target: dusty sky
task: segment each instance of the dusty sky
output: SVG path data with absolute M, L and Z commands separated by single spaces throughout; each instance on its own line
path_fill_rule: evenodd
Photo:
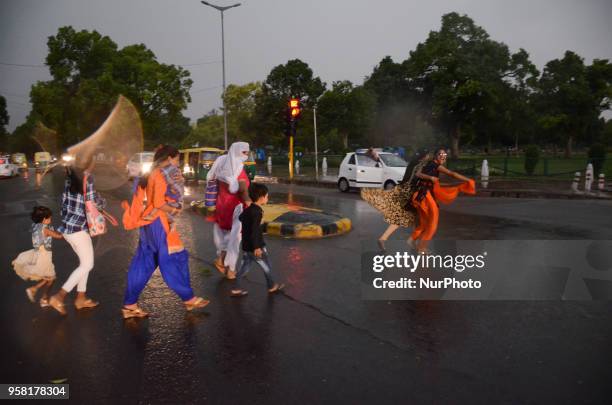
M 225 12 L 227 82 L 240 84 L 265 79 L 271 68 L 294 58 L 301 58 L 330 86 L 332 81 L 348 79 L 359 85 L 385 55 L 391 55 L 396 62 L 404 60 L 417 43 L 425 40 L 430 30 L 439 29 L 442 14 L 453 11 L 466 13 L 487 30 L 493 39 L 504 42 L 513 50 L 524 47 L 540 69 L 548 60 L 561 57 L 566 49 L 576 51 L 589 63 L 595 58 L 612 58 L 612 0 L 377 0 L 242 0 L 243 5 Z M 71 25 L 77 29 L 95 30 L 112 38 L 120 47 L 135 43 L 143 43 L 153 51 L 161 62 L 185 65 L 192 72 L 192 102 L 185 114 L 193 120 L 220 105 L 221 81 L 220 13 L 193 0 L 0 0 L 0 91 L 7 99 L 11 130 L 23 122 L 30 109 L 28 93 L 32 83 L 50 78 L 45 67 L 6 66 L 1 64 L 43 65 L 47 51 L 46 40 L 62 26 Z M 220 5 L 234 4 L 233 0 L 209 0 Z

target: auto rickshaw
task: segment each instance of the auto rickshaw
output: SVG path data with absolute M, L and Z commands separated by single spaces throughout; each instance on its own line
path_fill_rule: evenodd
M 36 171 L 41 172 L 45 171 L 51 162 L 52 158 L 49 152 L 43 152 L 36 152 L 34 155 L 34 163 L 36 170 Z
M 192 148 L 180 150 L 180 162 L 179 164 L 184 176 L 188 180 L 206 180 L 207 173 L 217 157 L 218 157 L 225 152 L 221 149 L 210 147 L 203 147 L 199 148 Z
M 20 171 L 27 170 L 28 168 L 28 164 L 26 156 L 24 153 L 15 153 L 11 155 L 11 161 L 17 166 Z
M 248 159 L 244 162 L 244 169 L 246 173 L 251 181 L 253 180 L 256 174 L 256 166 L 255 155 L 254 151 L 250 151 Z

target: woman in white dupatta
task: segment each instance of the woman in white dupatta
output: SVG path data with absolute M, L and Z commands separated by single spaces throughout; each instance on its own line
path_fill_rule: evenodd
M 207 176 L 207 181 L 218 180 L 218 192 L 216 206 L 214 230 L 214 241 L 217 251 L 217 257 L 214 262 L 215 267 L 230 279 L 235 279 L 236 265 L 238 259 L 241 239 L 241 224 L 238 218 L 242 211 L 251 204 L 248 192 L 250 182 L 242 164 L 247 160 L 249 152 L 249 144 L 245 142 L 236 142 L 231 145 L 227 154 L 219 157 L 212 166 Z

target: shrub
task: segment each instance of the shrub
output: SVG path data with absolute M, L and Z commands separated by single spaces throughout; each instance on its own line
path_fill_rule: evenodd
M 539 160 L 540 150 L 537 145 L 528 145 L 525 149 L 525 170 L 528 175 L 533 175 Z
M 605 161 L 606 155 L 606 149 L 604 145 L 599 143 L 594 143 L 590 148 L 588 152 L 589 162 L 593 164 L 594 172 L 595 179 L 601 173 L 603 172 L 603 166 Z

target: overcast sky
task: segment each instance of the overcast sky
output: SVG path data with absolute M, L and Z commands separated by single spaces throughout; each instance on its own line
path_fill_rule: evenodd
M 550 59 L 561 57 L 566 49 L 573 50 L 590 62 L 595 58 L 612 59 L 612 0 L 302 0 L 243 0 L 243 5 L 225 12 L 227 83 L 243 84 L 252 81 L 263 81 L 273 67 L 294 58 L 301 58 L 329 85 L 336 80 L 350 80 L 359 85 L 385 55 L 390 55 L 396 61 L 403 61 L 416 44 L 425 40 L 430 30 L 439 30 L 441 15 L 453 11 L 466 13 L 487 30 L 493 39 L 506 43 L 514 51 L 521 47 L 526 49 L 540 69 Z M 160 62 L 186 65 L 193 78 L 192 102 L 185 114 L 193 120 L 220 105 L 221 81 L 220 13 L 193 0 L 0 0 L 0 64 L 43 65 L 47 53 L 46 40 L 62 26 L 71 25 L 77 29 L 96 30 L 114 40 L 120 47 L 142 42 L 156 54 Z M 0 93 L 7 98 L 11 130 L 23 122 L 30 109 L 28 93 L 32 83 L 50 78 L 46 68 L 0 65 Z M 233 0 L 209 0 L 221 5 L 234 4 Z

